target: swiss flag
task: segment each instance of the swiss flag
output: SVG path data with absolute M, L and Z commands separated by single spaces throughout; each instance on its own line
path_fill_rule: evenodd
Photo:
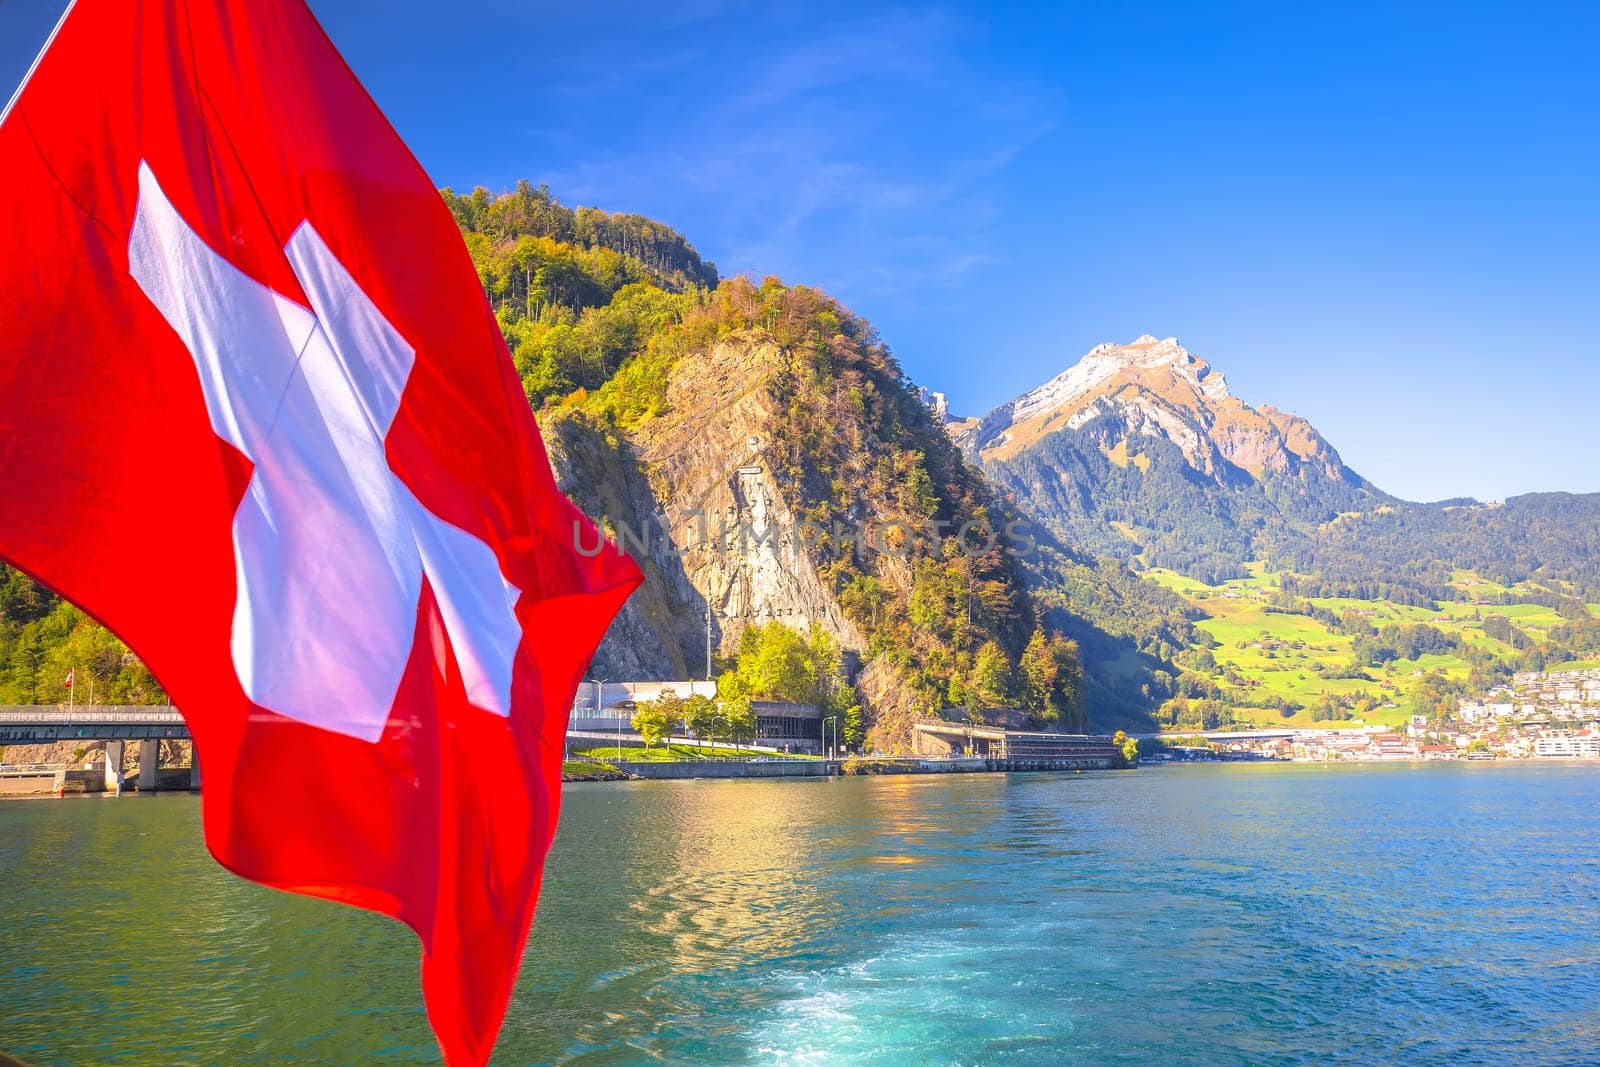
M 299 0 L 77 0 L 0 126 L 0 231 L 7 241 L 0 274 L 0 553 L 100 619 L 145 659 L 187 717 L 205 768 L 206 844 L 225 867 L 265 884 L 378 910 L 411 925 L 423 943 L 422 985 L 430 1019 L 449 1062 L 486 1061 L 510 996 L 556 822 L 564 728 L 575 686 L 609 620 L 641 578 L 614 548 L 592 556 L 593 530 L 557 487 L 513 366 L 454 222 L 430 182 Z

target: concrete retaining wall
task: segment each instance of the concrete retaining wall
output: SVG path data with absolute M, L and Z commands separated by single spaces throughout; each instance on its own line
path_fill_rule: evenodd
M 7 771 L 0 775 L 0 793 L 18 795 L 99 792 L 103 785 L 103 773 L 98 770 L 56 768 L 36 771 Z
M 863 775 L 1088 770 L 1111 769 L 1111 759 L 1095 757 L 1080 757 L 1071 759 L 984 759 L 924 760 L 900 758 L 860 758 L 848 760 L 844 768 L 838 760 L 750 762 L 731 761 L 634 762 L 630 761 L 607 761 L 618 768 L 640 778 L 657 779 L 808 777 L 847 774 Z
M 642 778 L 654 779 L 727 778 L 813 777 L 837 773 L 837 764 L 824 761 L 779 761 L 769 762 L 735 761 L 620 762 L 608 761 L 619 769 Z
M 911 760 L 891 758 L 850 760 L 848 768 L 842 768 L 839 760 L 776 760 L 767 763 L 733 760 L 684 760 L 679 763 L 636 763 L 632 761 L 605 760 L 613 767 L 639 777 L 822 777 L 828 774 L 967 774 L 994 771 L 1102 771 L 1113 765 L 1107 758 L 1082 757 L 1071 760 L 983 760 L 979 758 L 964 760 Z

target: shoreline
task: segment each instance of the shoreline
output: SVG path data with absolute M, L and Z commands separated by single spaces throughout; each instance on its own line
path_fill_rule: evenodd
M 1432 764 L 1465 764 L 1488 765 L 1514 764 L 1539 765 L 1571 765 L 1575 764 L 1600 766 L 1600 758 L 1567 756 L 1494 756 L 1481 758 L 1450 757 L 1446 758 L 1404 757 L 1369 759 L 1307 759 L 1229 758 L 1160 760 L 1141 761 L 1141 769 L 1186 765 L 1213 765 L 1222 764 L 1245 765 L 1364 766 Z
M 680 761 L 649 764 L 649 774 L 611 766 L 584 773 L 563 773 L 562 785 L 655 781 L 750 780 L 813 778 L 822 779 L 922 775 L 1041 773 L 1082 773 L 1086 771 L 1155 770 L 1181 766 L 1241 766 L 1368 767 L 1455 764 L 1498 766 L 1600 767 L 1600 758 L 1559 756 L 1539 757 L 1507 756 L 1477 759 L 1401 758 L 1363 760 L 1201 759 L 1143 761 L 1136 767 L 1124 768 L 1071 766 L 1013 765 L 1028 762 L 975 759 L 942 761 L 881 759 L 868 761 L 870 766 L 845 769 L 841 760 L 753 764 L 762 770 L 752 774 L 742 762 Z M 0 802 L 69 799 L 120 799 L 115 792 L 79 790 L 58 793 L 52 789 L 0 792 Z M 129 789 L 120 796 L 129 798 L 201 794 L 199 789 L 164 789 L 145 792 Z

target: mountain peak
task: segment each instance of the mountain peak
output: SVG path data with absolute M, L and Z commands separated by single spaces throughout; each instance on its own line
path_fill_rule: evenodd
M 1095 360 L 1128 368 L 1168 368 L 1215 400 L 1230 395 L 1224 377 L 1203 360 L 1195 356 L 1174 337 L 1159 339 L 1149 334 L 1143 334 L 1128 344 L 1104 343 L 1091 350 L 1079 363 Z
M 1194 470 L 1213 478 L 1247 476 L 1254 479 L 1313 466 L 1335 480 L 1361 484 L 1359 479 L 1344 468 L 1336 453 L 1305 420 L 1267 405 L 1257 410 L 1233 396 L 1223 375 L 1171 337 L 1160 339 L 1145 333 L 1128 343 L 1101 343 L 1056 377 L 980 418 L 957 424 L 952 433 L 961 446 L 982 459 L 1005 461 L 1029 450 L 1059 431 L 1076 431 L 1094 424 L 1108 454 L 1121 455 L 1114 440 L 1131 435 L 1164 438 L 1178 447 Z
M 1388 499 L 1347 468 L 1331 445 L 1306 420 L 1270 406 L 1253 407 L 1231 394 L 1223 375 L 1172 338 L 1142 334 L 1130 342 L 1099 344 L 1061 374 L 981 418 L 950 425 L 951 438 L 1065 543 L 1090 547 L 1094 552 L 1181 570 L 1197 567 L 1209 574 L 1231 574 L 1256 551 L 1263 530 L 1312 529 L 1344 511 L 1365 511 Z
M 1074 427 L 1094 416 L 1095 402 L 1131 385 L 1176 400 L 1183 407 L 1203 406 L 1232 398 L 1224 376 L 1183 347 L 1175 337 L 1160 339 L 1145 333 L 1129 343 L 1102 342 L 1056 377 L 994 411 L 975 426 L 976 438 L 972 443 L 980 450 L 1000 449 L 1009 452 L 1064 426 Z

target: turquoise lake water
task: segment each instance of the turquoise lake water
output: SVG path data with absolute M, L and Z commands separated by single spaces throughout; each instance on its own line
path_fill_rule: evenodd
M 1196 766 L 1124 772 L 570 786 L 538 922 L 495 1063 L 1198 1063 L 1600 1063 L 1600 765 L 1401 765 L 1396 767 Z M 375 916 L 257 888 L 224 874 L 202 849 L 195 797 L 14 801 L 0 804 L 0 1048 L 35 1064 L 422 1063 L 436 1058 L 417 995 L 417 948 L 408 931 Z

